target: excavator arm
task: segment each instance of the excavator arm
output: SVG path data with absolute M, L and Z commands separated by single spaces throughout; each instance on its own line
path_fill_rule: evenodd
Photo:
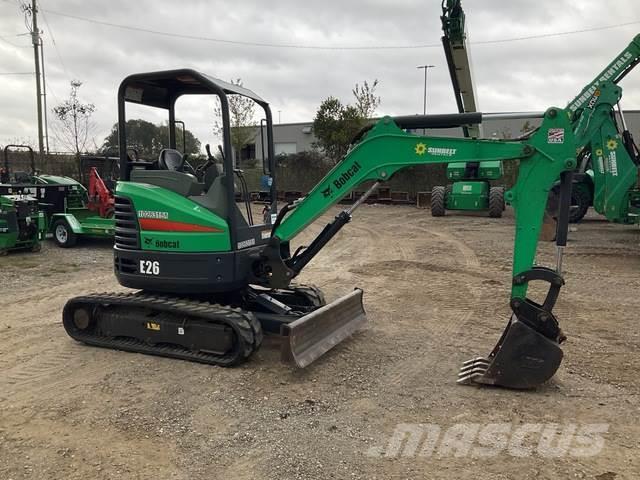
M 464 364 L 459 376 L 459 384 L 481 383 L 516 388 L 528 388 L 538 385 L 551 378 L 559 366 L 563 355 L 559 345 L 565 338 L 552 311 L 564 281 L 561 275 L 562 250 L 566 242 L 571 181 L 571 173 L 576 165 L 574 140 L 567 112 L 555 107 L 545 112 L 541 127 L 527 141 L 515 141 L 418 136 L 404 131 L 402 121 L 386 117 L 379 121 L 313 189 L 307 196 L 282 209 L 273 227 L 271 240 L 264 252 L 257 278 L 272 288 L 285 288 L 351 218 L 354 211 L 376 187 L 402 169 L 418 165 L 445 164 L 476 159 L 520 162 L 516 184 L 506 194 L 506 200 L 514 207 L 516 219 L 511 298 L 510 304 L 513 314 L 499 342 L 488 357 L 478 357 Z M 285 356 L 299 364 L 306 364 L 326 351 L 362 324 L 361 292 L 352 294 L 321 309 L 312 317 L 313 327 L 305 326 L 306 318 L 286 328 L 289 341 Z M 554 269 L 535 265 L 536 250 L 549 190 L 559 176 L 563 177 L 560 221 L 558 225 L 558 259 Z M 364 182 L 373 182 L 367 193 L 348 209 L 338 214 L 308 246 L 299 248 L 290 256 L 289 243 L 321 215 Z M 549 293 L 541 305 L 526 297 L 529 281 L 541 281 L 549 283 Z M 428 116 L 412 118 L 412 127 L 424 120 L 424 126 L 435 126 Z M 468 118 L 468 114 L 462 114 L 460 118 Z

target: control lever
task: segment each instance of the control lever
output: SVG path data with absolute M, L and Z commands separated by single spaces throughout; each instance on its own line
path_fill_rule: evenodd
M 210 146 L 211 145 L 207 144 L 206 143 L 205 148 L 208 158 L 209 161 L 215 161 L 215 159 L 211 153 Z

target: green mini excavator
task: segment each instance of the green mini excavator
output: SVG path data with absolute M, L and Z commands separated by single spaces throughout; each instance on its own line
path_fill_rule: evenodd
M 135 74 L 122 81 L 118 96 L 120 158 L 120 179 L 116 187 L 114 267 L 118 283 L 137 292 L 92 294 L 69 299 L 63 310 L 63 324 L 70 337 L 90 345 L 171 357 L 229 367 L 245 361 L 260 347 L 264 331 L 282 337 L 282 360 L 304 368 L 367 323 L 359 288 L 327 305 L 320 289 L 295 282 L 300 273 L 348 222 L 369 194 L 398 171 L 410 166 L 483 160 L 520 162 L 516 185 L 504 195 L 517 213 L 510 308 L 513 312 L 502 337 L 490 355 L 465 362 L 460 374 L 459 383 L 490 384 L 513 388 L 530 388 L 551 379 L 561 363 L 563 334 L 552 311 L 563 282 L 561 271 L 562 252 L 566 237 L 572 171 L 576 166 L 574 140 L 566 110 L 551 107 L 544 113 L 541 127 L 527 139 L 516 141 L 419 136 L 406 132 L 432 128 L 456 128 L 482 123 L 482 113 L 394 117 L 385 117 L 356 137 L 350 151 L 307 195 L 277 210 L 272 117 L 268 103 L 253 92 L 190 69 Z M 230 95 L 240 95 L 253 100 L 264 110 L 267 144 L 264 172 L 272 177 L 270 214 L 255 223 L 249 205 L 236 201 L 236 186 L 246 189 L 242 173 L 234 167 L 230 133 L 229 100 Z M 223 128 L 221 151 L 222 167 L 210 153 L 207 162 L 195 168 L 176 150 L 175 103 L 182 95 L 214 95 L 220 100 Z M 130 158 L 126 146 L 126 106 L 129 102 L 163 109 L 168 113 L 169 131 L 168 147 L 155 159 Z M 553 269 L 535 265 L 537 243 L 549 190 L 560 175 L 563 184 L 558 234 L 558 260 Z M 365 182 L 372 185 L 353 205 L 337 214 L 308 245 L 292 246 L 296 236 L 349 193 Z M 550 287 L 545 301 L 538 304 L 526 296 L 530 281 L 545 282 Z

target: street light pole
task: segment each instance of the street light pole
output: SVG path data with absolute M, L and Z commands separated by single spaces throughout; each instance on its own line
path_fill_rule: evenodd
M 423 107 L 423 114 L 426 115 L 427 107 L 427 73 L 429 68 L 433 68 L 436 66 L 434 65 L 423 65 L 415 67 L 418 69 L 423 69 L 424 71 L 424 86 Z

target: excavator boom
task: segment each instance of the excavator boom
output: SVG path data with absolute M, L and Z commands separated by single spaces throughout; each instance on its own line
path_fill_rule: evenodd
M 526 141 L 518 141 L 420 136 L 405 132 L 390 116 L 379 121 L 339 164 L 334 167 L 314 188 L 310 193 L 289 210 L 281 211 L 281 218 L 274 228 L 274 237 L 280 242 L 288 242 L 305 229 L 322 214 L 361 184 L 367 182 L 380 182 L 388 180 L 399 170 L 412 166 L 430 164 L 445 164 L 475 159 L 520 162 L 520 170 L 516 184 L 505 196 L 516 212 L 516 240 L 514 248 L 513 267 L 514 276 L 531 268 L 534 262 L 537 243 L 549 189 L 562 172 L 572 169 L 576 165 L 573 136 L 566 112 L 562 109 L 552 108 L 545 112 L 543 123 L 535 135 Z M 513 286 L 512 296 L 525 297 L 526 285 Z M 295 258 L 289 264 L 296 265 Z

